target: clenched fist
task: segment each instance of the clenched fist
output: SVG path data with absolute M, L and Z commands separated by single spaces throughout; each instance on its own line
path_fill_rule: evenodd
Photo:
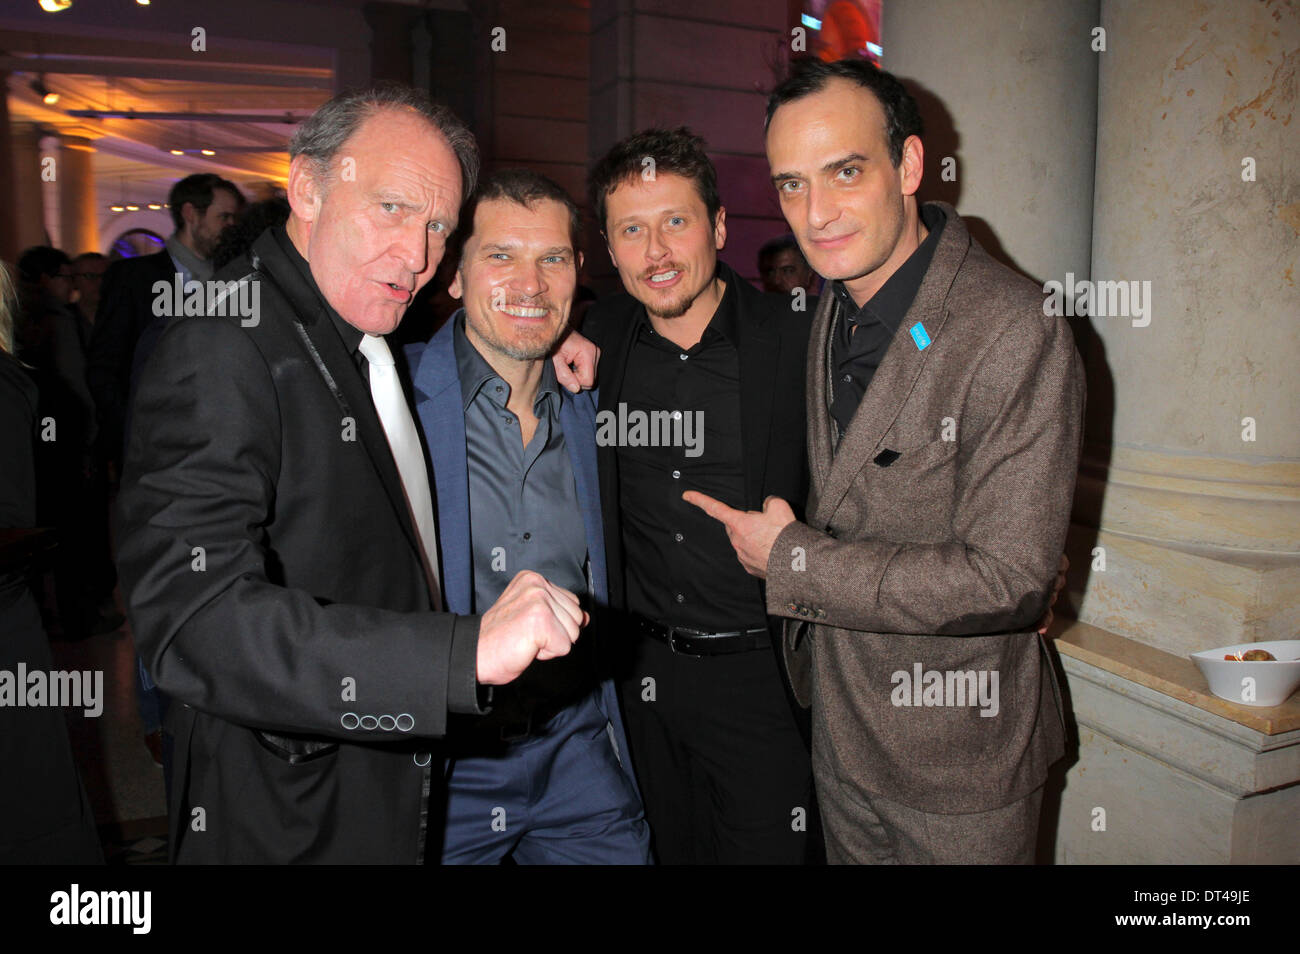
M 513 579 L 491 608 L 482 616 L 477 647 L 477 681 L 484 685 L 504 685 L 514 680 L 536 659 L 542 661 L 566 655 L 589 619 L 574 593 L 550 583 L 541 575 L 532 571 L 521 571 Z

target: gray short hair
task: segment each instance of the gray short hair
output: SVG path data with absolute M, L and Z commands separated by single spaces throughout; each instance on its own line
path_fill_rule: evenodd
M 468 128 L 449 108 L 436 102 L 424 91 L 399 83 L 381 83 L 340 93 L 321 106 L 296 130 L 289 142 L 290 158 L 305 155 L 312 159 L 319 175 L 325 177 L 332 160 L 344 144 L 369 117 L 382 110 L 412 110 L 425 118 L 444 137 L 456 156 L 461 170 L 463 197 L 468 197 L 475 189 L 479 168 L 479 155 L 476 141 Z

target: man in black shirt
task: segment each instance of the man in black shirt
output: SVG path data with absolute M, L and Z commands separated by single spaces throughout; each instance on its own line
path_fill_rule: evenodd
M 662 863 L 800 863 L 808 854 L 812 794 L 808 753 L 791 707 L 766 612 L 762 585 L 743 571 L 721 526 L 681 499 L 692 489 L 755 510 L 769 494 L 802 501 L 805 484 L 803 383 L 809 316 L 791 310 L 790 299 L 759 293 L 716 257 L 726 238 L 725 215 L 702 139 L 682 131 L 647 130 L 614 146 L 592 172 L 593 205 L 627 293 L 593 305 L 583 330 L 603 348 L 597 437 L 610 574 L 610 605 L 626 610 L 627 665 L 621 681 L 628 735 L 658 858 Z

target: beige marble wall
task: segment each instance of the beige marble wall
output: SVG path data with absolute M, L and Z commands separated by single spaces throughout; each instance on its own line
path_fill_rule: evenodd
M 1300 61 L 1300 5 L 1288 2 L 1259 3 L 1103 0 L 1101 21 L 1108 45 L 1100 60 L 1092 279 L 1150 283 L 1148 315 L 1087 318 L 1079 336 L 1089 368 L 1089 448 L 1076 501 L 1076 559 L 1087 561 L 1076 578 L 1079 618 L 1171 651 L 1186 652 L 1239 641 L 1295 637 L 1300 627 L 1300 372 L 1300 297 L 1295 284 L 1300 245 L 1300 123 L 1295 122 L 1296 68 Z M 1090 565 L 1094 546 L 1105 549 L 1105 570 Z
M 1300 807 L 1300 729 L 1266 734 L 1071 657 L 1061 654 L 1079 745 L 1069 761 L 1062 788 L 1052 784 L 1050 832 L 1057 864 L 1294 864 L 1300 861 L 1300 833 L 1293 822 Z
M 1109 47 L 1101 57 L 1098 151 L 1093 254 L 1093 277 L 1151 281 L 1154 307 L 1147 328 L 1119 319 L 1094 319 L 1114 384 L 1113 441 L 1126 446 L 1162 448 L 1250 463 L 1300 458 L 1300 377 L 1295 367 L 1300 351 L 1300 173 L 1300 125 L 1295 114 L 1300 45 L 1300 4 L 1137 0 L 1107 0 L 1101 6 Z M 1241 418 L 1256 418 L 1257 440 L 1243 442 Z M 1255 181 L 1243 181 L 1243 160 L 1253 159 Z
M 1071 603 L 1082 621 L 1177 656 L 1217 645 L 1300 635 L 1300 301 L 1295 286 L 1300 239 L 1300 124 L 1294 115 L 1300 54 L 1300 4 L 1292 0 L 1102 0 L 1096 3 L 931 0 L 884 3 L 884 65 L 917 85 L 928 124 L 925 194 L 951 199 L 997 255 L 1042 281 L 1136 281 L 1140 305 L 1121 315 L 1070 318 L 1089 373 L 1088 444 L 1080 471 L 1071 538 Z M 1047 813 L 1055 860 L 1070 863 L 1295 863 L 1300 854 L 1293 818 L 1300 803 L 1300 730 L 1269 733 L 1124 675 L 1062 656 L 1078 744 L 1050 792 Z M 957 182 L 935 181 L 944 155 L 956 156 Z M 1254 441 L 1243 440 L 1244 417 L 1254 418 Z
M 883 66 L 906 81 L 917 96 L 926 126 L 926 161 L 921 197 L 951 201 L 972 227 L 972 233 L 1004 261 L 1040 281 L 1063 280 L 1067 272 L 1087 279 L 1090 255 L 1098 57 L 1091 49 L 1090 30 L 1097 25 L 1097 0 L 929 0 L 925 3 L 885 1 L 882 24 Z M 943 180 L 943 159 L 954 158 L 954 181 Z

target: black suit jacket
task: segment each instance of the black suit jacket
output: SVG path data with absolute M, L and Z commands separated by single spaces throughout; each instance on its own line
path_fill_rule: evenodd
M 761 510 L 764 499 L 771 495 L 782 497 L 800 514 L 807 494 L 808 476 L 805 447 L 806 416 L 804 403 L 807 347 L 812 310 L 794 311 L 790 297 L 760 292 L 720 261 L 718 275 L 737 290 L 740 320 L 738 324 L 742 446 L 746 509 Z M 625 293 L 592 304 L 581 330 L 602 349 L 598 378 L 599 396 L 598 411 L 616 412 L 632 344 L 633 315 L 644 306 Z M 597 448 L 605 531 L 611 608 L 626 609 L 625 561 L 622 540 L 617 447 L 605 446 Z M 781 622 L 772 617 L 774 642 L 779 660 Z
M 416 862 L 422 859 L 432 739 L 443 734 L 448 710 L 476 712 L 474 673 L 478 618 L 434 613 L 397 472 L 368 390 L 314 285 L 293 262 L 288 237 L 276 227 L 253 244 L 251 270 L 239 280 L 261 283 L 257 325 L 242 328 L 240 318 L 199 317 L 170 320 L 140 378 L 122 484 L 119 562 L 137 646 L 156 681 L 173 700 L 169 721 L 176 737 L 172 848 L 178 860 L 204 862 Z
M 153 320 L 153 285 L 159 281 L 173 282 L 177 269 L 168 252 L 164 249 L 154 254 L 121 260 L 111 265 L 105 275 L 102 292 L 87 353 L 86 366 L 87 383 L 98 413 L 102 446 L 110 457 L 117 459 L 122 452 L 126 413 L 134 353 L 143 331 Z

